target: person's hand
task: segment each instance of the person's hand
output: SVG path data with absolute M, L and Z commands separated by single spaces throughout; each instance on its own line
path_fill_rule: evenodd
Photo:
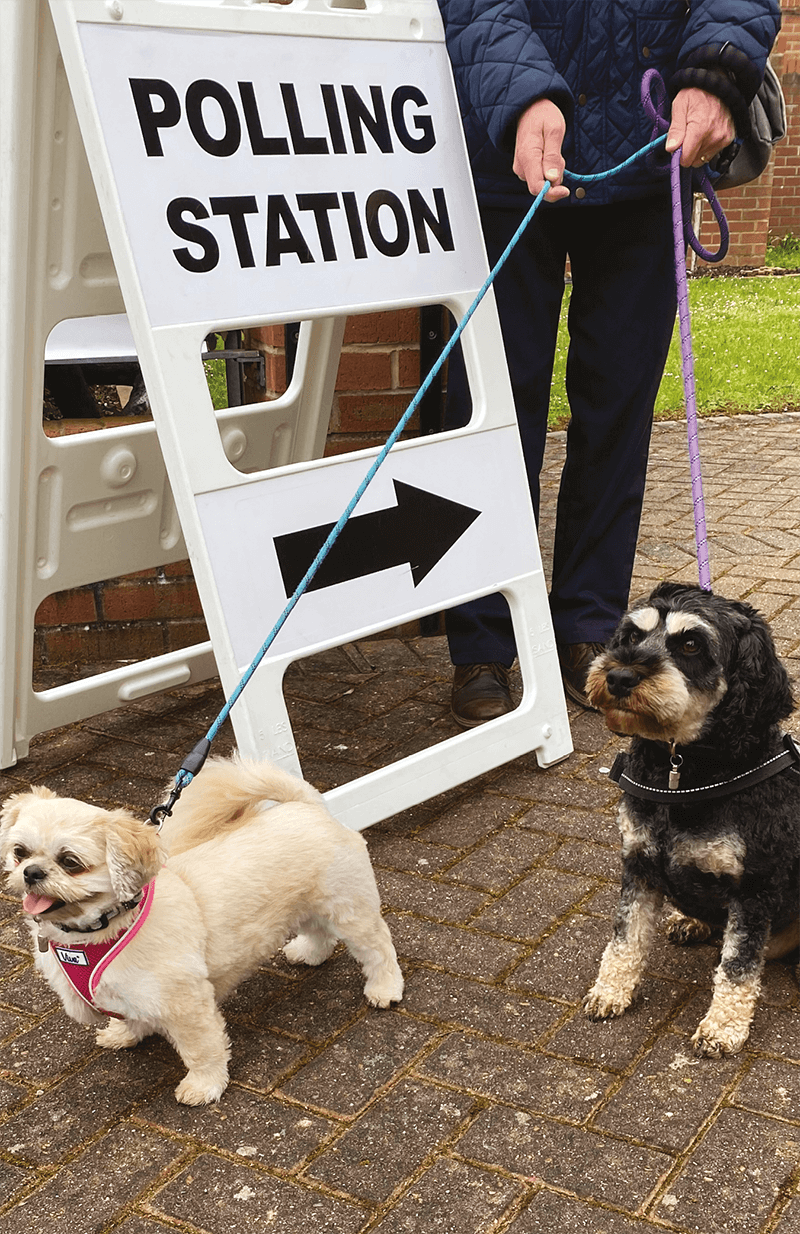
M 681 90 L 676 96 L 672 105 L 672 118 L 665 148 L 669 154 L 682 145 L 681 165 L 699 167 L 707 163 L 734 140 L 735 128 L 729 108 L 719 98 L 701 89 L 692 87 Z
M 531 194 L 537 196 L 547 179 L 552 185 L 544 200 L 555 201 L 569 196 L 569 190 L 562 182 L 565 163 L 561 152 L 561 148 L 566 129 L 566 120 L 560 109 L 548 99 L 539 99 L 532 104 L 520 115 L 517 126 L 513 171 L 521 180 L 525 181 Z

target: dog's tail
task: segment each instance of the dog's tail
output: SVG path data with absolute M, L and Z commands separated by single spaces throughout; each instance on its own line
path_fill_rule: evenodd
M 235 755 L 231 759 L 211 758 L 185 790 L 181 799 L 174 808 L 172 816 L 165 819 L 163 834 L 171 857 L 217 836 L 236 830 L 246 822 L 251 809 L 262 804 L 295 801 L 325 807 L 321 794 L 308 783 L 271 763 Z

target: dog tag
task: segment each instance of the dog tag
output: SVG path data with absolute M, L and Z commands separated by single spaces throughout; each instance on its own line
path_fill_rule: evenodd
M 46 953 L 49 949 L 49 944 L 48 940 L 44 939 L 39 935 L 37 935 L 37 946 L 40 953 Z
M 668 781 L 668 789 L 673 790 L 678 789 L 680 784 L 680 770 L 683 760 L 681 755 L 673 755 L 671 758 L 671 768 Z

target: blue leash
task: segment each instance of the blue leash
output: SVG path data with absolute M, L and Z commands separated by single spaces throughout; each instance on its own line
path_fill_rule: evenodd
M 429 373 L 374 461 L 345 510 L 333 528 L 292 595 L 272 629 L 231 695 L 208 730 L 206 736 L 197 743 L 183 762 L 166 803 L 154 807 L 149 816 L 151 824 L 160 827 L 185 789 L 202 767 L 210 751 L 211 744 L 302 595 L 306 590 L 374 477 L 458 341 L 467 325 L 541 204 L 552 184 L 546 180 L 544 185 Z M 607 171 L 589 175 L 581 175 L 564 170 L 564 178 L 576 183 L 595 183 L 614 176 L 664 145 L 667 137 L 664 133 L 617 166 Z

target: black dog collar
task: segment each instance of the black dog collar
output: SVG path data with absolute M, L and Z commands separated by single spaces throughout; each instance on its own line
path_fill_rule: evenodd
M 609 774 L 610 778 L 625 792 L 639 799 L 673 805 L 693 803 L 697 801 L 731 795 L 769 778 L 790 767 L 797 769 L 800 765 L 800 749 L 789 733 L 783 735 L 784 750 L 751 770 L 727 780 L 685 789 L 654 787 L 631 779 L 626 772 L 629 756 L 626 752 L 618 754 Z
M 119 915 L 136 907 L 141 901 L 143 892 L 139 892 L 135 897 L 112 908 L 101 914 L 94 923 L 83 926 L 72 926 L 55 922 L 49 923 L 62 932 L 86 933 L 95 932 L 106 929 L 110 921 Z M 39 922 L 39 916 L 34 919 Z

